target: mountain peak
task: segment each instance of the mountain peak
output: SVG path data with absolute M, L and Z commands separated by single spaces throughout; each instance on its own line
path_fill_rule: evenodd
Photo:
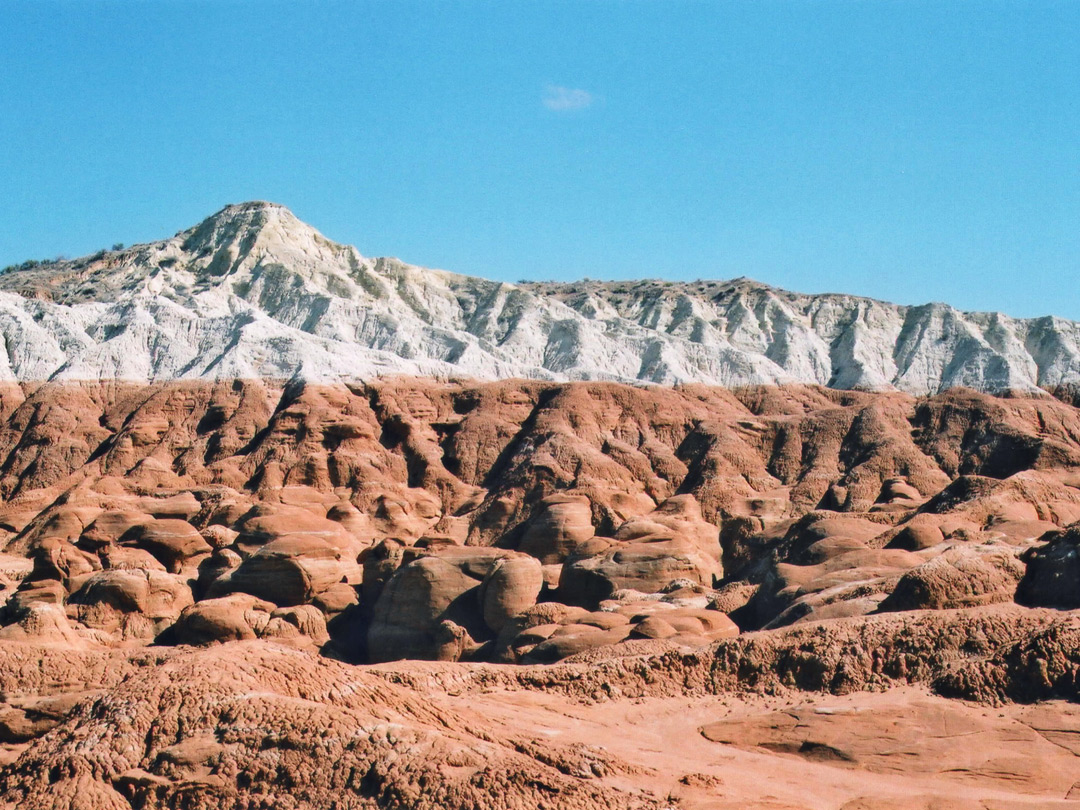
M 251 210 L 271 210 L 271 209 L 288 211 L 287 207 L 282 204 L 265 200 L 251 200 L 238 203 L 227 204 L 217 215 L 223 214 L 227 212 L 241 212 Z
M 237 220 L 244 222 L 251 221 L 252 217 L 260 215 L 267 217 L 279 217 L 299 221 L 288 207 L 282 204 L 270 201 L 260 200 L 254 200 L 235 203 L 230 203 L 204 220 L 230 221 Z
M 282 205 L 263 201 L 251 201 L 226 206 L 193 227 L 177 235 L 185 237 L 182 249 L 191 252 L 198 252 L 209 246 L 216 250 L 226 243 L 244 239 L 269 227 L 276 225 L 298 230 L 303 229 L 314 230 L 295 217 L 289 209 Z
M 252 201 L 229 205 L 171 239 L 0 275 L 0 334 L 7 356 L 0 352 L 0 380 L 97 379 L 253 378 L 362 379 L 381 374 L 435 375 L 445 377 L 617 380 L 667 384 L 691 382 L 728 386 L 806 382 L 835 388 L 892 389 L 925 395 L 958 385 L 994 392 L 1080 385 L 1080 325 L 1053 319 L 1022 320 L 930 306 L 906 307 L 845 295 L 804 295 L 776 289 L 747 278 L 679 283 L 656 280 L 508 285 L 408 265 L 395 260 L 367 260 L 353 248 L 331 242 L 279 203 Z
M 299 219 L 284 205 L 263 201 L 252 201 L 226 206 L 194 227 L 177 235 L 184 266 L 204 280 L 233 275 L 243 269 L 250 271 L 260 264 L 281 265 L 308 276 L 319 265 L 332 264 L 334 255 L 346 249 L 325 238 L 316 230 Z

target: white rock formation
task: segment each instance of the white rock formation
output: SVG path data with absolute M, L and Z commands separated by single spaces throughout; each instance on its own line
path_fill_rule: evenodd
M 395 374 L 485 378 L 602 379 L 670 384 L 690 382 L 724 385 L 803 382 L 842 388 L 889 389 L 925 394 L 960 385 L 993 392 L 1070 386 L 1080 382 L 1080 325 L 1057 318 L 1015 319 L 996 313 L 963 313 L 941 303 L 908 308 L 848 295 L 797 295 L 746 280 L 688 283 L 653 281 L 507 284 L 407 265 L 395 259 L 365 259 L 355 248 L 332 243 L 277 204 L 249 203 L 231 206 L 169 240 L 0 275 L 0 379 L 27 381 L 121 379 L 142 381 L 192 378 L 271 377 L 331 381 Z

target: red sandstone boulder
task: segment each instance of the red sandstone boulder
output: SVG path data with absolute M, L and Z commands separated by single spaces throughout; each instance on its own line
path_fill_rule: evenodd
M 436 659 L 439 645 L 435 630 L 456 601 L 479 586 L 480 580 L 466 573 L 463 567 L 441 557 L 432 555 L 421 557 L 403 566 L 387 581 L 375 606 L 367 636 L 368 658 L 373 662 L 396 660 L 403 658 Z
M 84 582 L 78 591 L 71 596 L 70 603 L 77 605 L 106 605 L 124 613 L 140 613 L 152 621 L 175 618 L 193 602 L 191 591 L 178 577 L 155 570 L 109 570 L 95 573 Z
M 499 633 L 509 621 L 534 604 L 544 584 L 541 564 L 535 558 L 526 556 L 500 558 L 485 577 L 478 594 L 481 604 L 484 623 L 495 633 Z
M 574 552 L 577 546 L 594 535 L 590 502 L 588 497 L 557 494 L 546 497 L 540 501 L 539 509 L 528 523 L 516 549 L 539 559 L 543 564 L 562 563 Z
M 212 548 L 192 525 L 183 520 L 175 519 L 160 519 L 138 524 L 127 530 L 120 538 L 120 544 L 144 549 L 152 553 L 171 573 L 178 573 L 186 560 L 193 557 L 211 552 Z
M 342 552 L 321 536 L 290 534 L 267 543 L 246 559 L 229 575 L 227 581 L 220 578 L 214 588 L 218 592 L 225 588 L 250 594 L 280 606 L 293 606 L 307 603 L 320 593 L 343 581 L 356 566 L 343 559 Z

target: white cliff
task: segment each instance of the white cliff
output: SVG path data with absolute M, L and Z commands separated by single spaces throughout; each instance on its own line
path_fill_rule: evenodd
M 507 284 L 407 265 L 395 259 L 368 259 L 354 248 L 333 243 L 279 205 L 250 202 L 230 207 L 168 240 L 0 275 L 0 380 L 150 380 L 272 377 L 330 381 L 399 373 L 446 377 L 622 380 L 666 384 L 695 382 L 728 386 L 801 382 L 841 388 L 892 389 L 923 395 L 959 385 L 992 392 L 1048 389 L 1080 383 L 1080 324 L 1055 318 L 1015 319 L 997 313 L 963 313 L 943 304 L 904 307 L 852 296 L 794 294 L 746 280 L 684 283 L 651 281 Z

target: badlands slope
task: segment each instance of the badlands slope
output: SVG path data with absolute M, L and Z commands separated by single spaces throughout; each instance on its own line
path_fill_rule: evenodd
M 803 383 L 847 389 L 898 390 L 922 396 L 960 385 L 987 392 L 1051 390 L 1080 383 L 1080 325 L 1057 318 L 1015 319 L 997 313 L 961 313 L 942 303 L 908 308 L 845 295 L 797 295 L 746 280 L 695 283 L 637 282 L 512 285 L 416 267 L 391 259 L 366 259 L 354 248 L 332 243 L 277 204 L 249 203 L 229 207 L 169 240 L 0 276 L 0 327 L 6 350 L 0 357 L 0 379 L 29 380 L 300 378 L 310 381 L 357 380 L 385 373 L 484 379 L 611 380 L 670 384 L 692 382 L 725 386 Z
M 971 810 L 1080 807 L 1080 414 L 1073 405 L 1075 325 L 959 313 L 939 305 L 908 309 L 845 296 L 797 296 L 750 283 L 506 285 L 364 257 L 327 241 L 279 206 L 255 203 L 232 207 L 168 241 L 0 276 L 7 379 L 0 388 L 0 808 L 91 810 L 143 808 L 706 808 Z

